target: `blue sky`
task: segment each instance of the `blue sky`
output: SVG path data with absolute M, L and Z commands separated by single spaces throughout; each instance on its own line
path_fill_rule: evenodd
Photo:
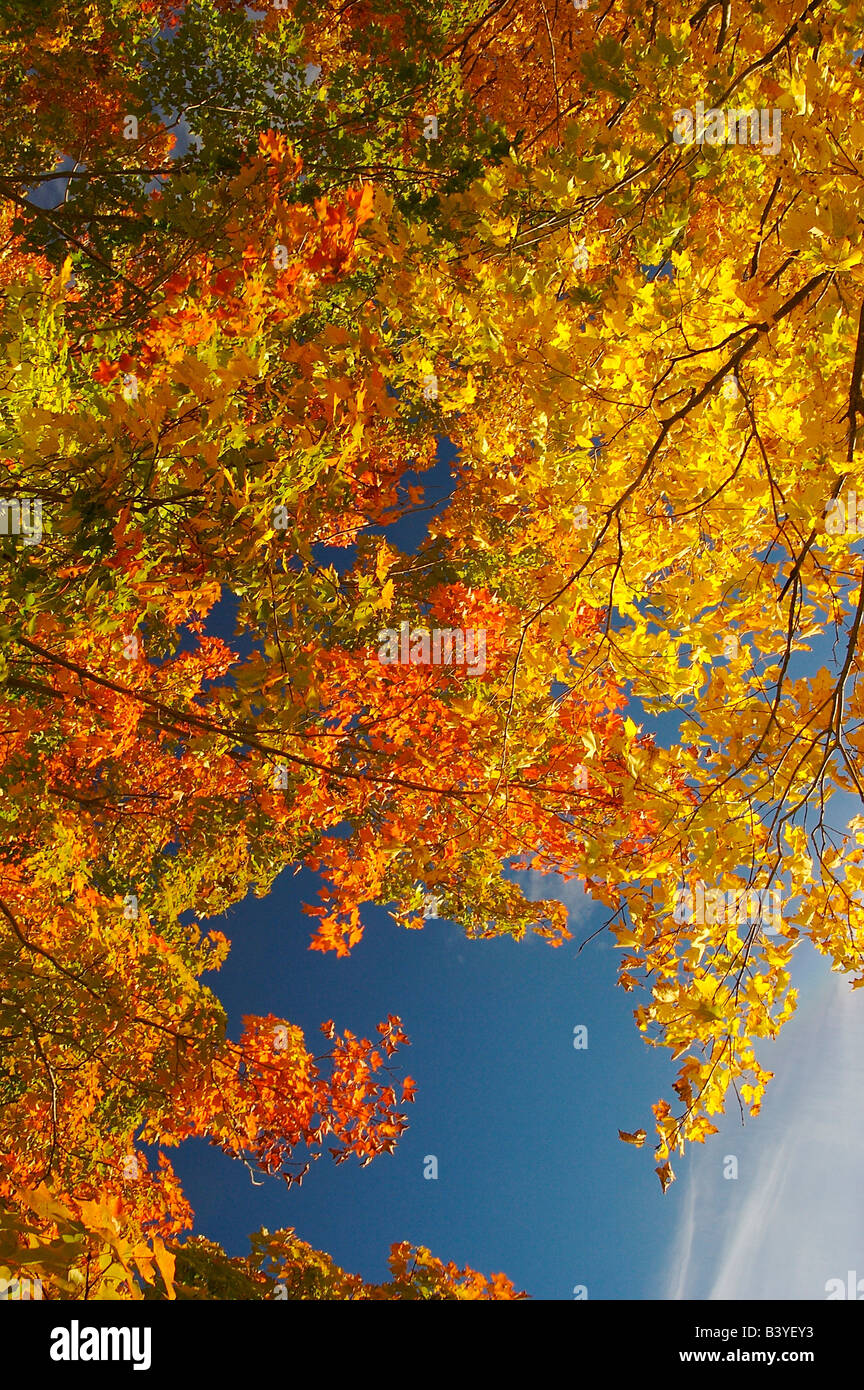
M 417 933 L 398 929 L 383 909 L 366 910 L 367 934 L 348 960 L 308 951 L 309 923 L 299 903 L 314 896 L 314 875 L 284 873 L 267 899 L 238 906 L 226 917 L 233 951 L 215 984 L 237 1030 L 243 1012 L 275 1013 L 300 1024 L 312 1035 L 327 1016 L 367 1037 L 387 1012 L 399 1012 L 412 1044 L 393 1058 L 418 1081 L 418 1098 L 409 1111 L 411 1126 L 392 1157 L 382 1156 L 366 1169 L 319 1160 L 300 1189 L 285 1190 L 275 1181 L 255 1189 L 243 1168 L 202 1143 L 183 1146 L 178 1165 L 202 1230 L 240 1252 L 249 1229 L 289 1224 L 308 1242 L 329 1251 L 343 1266 L 371 1278 L 384 1277 L 388 1244 L 402 1238 L 427 1245 L 443 1258 L 506 1273 L 535 1296 L 566 1300 L 576 1284 L 587 1284 L 589 1298 L 655 1297 L 660 1253 L 671 1232 L 672 1206 L 662 1195 L 647 1151 L 639 1152 L 617 1140 L 617 1127 L 636 1128 L 665 1081 L 663 1061 L 642 1043 L 632 1022 L 633 999 L 615 989 L 615 951 L 601 938 L 576 955 L 578 940 L 556 950 L 540 940 L 469 942 L 454 924 L 433 920 Z M 598 924 L 578 885 L 563 886 L 581 939 Z M 548 894 L 549 884 L 525 874 L 532 897 Z M 588 1026 L 588 1048 L 574 1049 L 574 1026 Z M 423 1178 L 426 1156 L 438 1157 L 438 1180 Z
M 420 1083 L 407 1130 L 392 1157 L 382 1156 L 365 1169 L 320 1158 L 299 1190 L 269 1179 L 254 1188 L 244 1167 L 198 1140 L 182 1146 L 174 1158 L 202 1231 L 234 1253 L 244 1251 L 249 1230 L 288 1225 L 347 1269 L 371 1279 L 385 1278 L 389 1243 L 405 1238 L 486 1272 L 501 1270 L 538 1299 L 567 1300 L 581 1283 L 592 1300 L 703 1298 L 825 1298 L 825 1281 L 855 1268 L 864 1279 L 864 1227 L 858 1170 L 864 1015 L 849 986 L 803 942 L 796 957 L 802 1004 L 775 1044 L 765 1043 L 760 1059 L 776 1072 L 760 1116 L 741 1125 L 734 1102 L 714 1139 L 675 1164 L 679 1180 L 662 1196 L 649 1151 L 620 1143 L 616 1129 L 651 1129 L 650 1103 L 670 1092 L 674 1063 L 642 1042 L 631 1017 L 636 997 L 615 988 L 615 947 L 602 935 L 577 955 L 577 945 L 599 925 L 603 914 L 574 884 L 560 885 L 576 940 L 556 950 L 539 940 L 469 942 L 454 924 L 434 920 L 415 933 L 398 929 L 383 909 L 366 909 L 366 935 L 347 960 L 308 951 L 309 925 L 299 906 L 315 892 L 314 875 L 283 873 L 268 898 L 238 905 L 225 920 L 234 945 L 215 984 L 237 1034 L 243 1013 L 274 1013 L 302 1025 L 311 1039 L 325 1017 L 368 1037 L 387 1012 L 399 1012 L 412 1044 L 393 1059 Z M 552 884 L 525 874 L 532 896 L 546 895 Z M 588 1048 L 573 1048 L 575 1025 L 588 1027 Z M 438 1157 L 438 1180 L 423 1178 L 426 1156 Z M 738 1179 L 723 1178 L 726 1156 L 738 1157 Z

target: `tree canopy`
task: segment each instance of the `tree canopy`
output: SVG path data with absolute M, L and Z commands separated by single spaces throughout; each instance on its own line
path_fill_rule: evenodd
M 801 937 L 862 985 L 862 816 L 834 825 L 831 797 L 860 794 L 862 561 L 855 500 L 862 487 L 864 104 L 856 9 L 834 0 L 732 7 L 449 1 L 434 13 L 390 0 L 351 5 L 103 0 L 10 6 L 0 46 L 0 336 L 6 359 L 0 391 L 0 704 L 0 863 L 2 1247 L 5 1266 L 38 1268 L 56 1297 L 242 1297 L 357 1298 L 514 1298 L 513 1285 L 395 1247 L 392 1284 L 367 1286 L 285 1232 L 260 1234 L 239 1263 L 200 1238 L 164 1149 L 201 1134 L 251 1167 L 299 1183 L 329 1134 L 336 1162 L 393 1151 L 415 1086 L 388 1067 L 405 1034 L 396 1013 L 378 1025 L 378 1043 L 321 1025 L 332 1050 L 317 1058 L 291 1021 L 250 1017 L 236 1042 L 203 973 L 219 968 L 229 944 L 208 922 L 299 863 L 321 873 L 311 947 L 346 955 L 361 937 L 363 904 L 385 904 L 404 927 L 422 927 L 427 899 L 472 937 L 571 939 L 562 902 L 528 900 L 512 873 L 526 867 L 580 881 L 606 908 L 640 1031 L 677 1061 L 673 1101 L 654 1105 L 657 1173 L 666 1189 L 674 1153 L 711 1135 L 729 1099 L 755 1115 L 769 1078 L 758 1051 L 795 1009 L 790 960 Z M 458 449 L 451 496 L 435 508 L 420 483 L 444 436 Z M 207 627 L 225 594 L 237 607 L 233 646 Z M 398 543 L 401 521 L 427 518 L 416 549 Z M 452 659 L 433 659 L 429 635 L 445 631 Z M 159 1172 L 150 1172 L 136 1141 L 160 1146 Z

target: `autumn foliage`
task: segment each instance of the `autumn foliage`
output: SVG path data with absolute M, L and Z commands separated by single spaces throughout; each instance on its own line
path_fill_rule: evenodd
M 0 337 L 8 363 L 0 389 L 0 501 L 31 521 L 0 534 L 0 949 L 2 1266 L 40 1268 L 53 1297 L 274 1297 L 279 1282 L 291 1298 L 515 1298 L 510 1282 L 442 1264 L 420 1247 L 394 1246 L 390 1284 L 367 1285 L 288 1233 L 260 1233 L 243 1261 L 198 1237 L 166 1149 L 200 1135 L 256 1171 L 299 1184 L 324 1146 L 338 1163 L 393 1152 L 415 1089 L 390 1063 L 407 1038 L 395 1013 L 362 1040 L 328 1022 L 323 1057 L 288 1020 L 249 1017 L 235 1041 L 204 974 L 218 970 L 230 945 L 211 920 L 294 864 L 320 874 L 310 947 L 346 956 L 362 937 L 364 904 L 384 904 L 404 927 L 422 927 L 427 894 L 472 937 L 572 939 L 562 902 L 527 900 L 513 873 L 527 867 L 577 880 L 605 907 L 639 1030 L 678 1060 L 675 1097 L 655 1104 L 657 1173 L 667 1187 L 672 1154 L 711 1135 L 729 1097 L 755 1115 L 769 1077 L 758 1051 L 795 1009 L 790 958 L 801 937 L 862 984 L 861 816 L 829 833 L 823 811 L 836 792 L 859 794 L 861 558 L 828 510 L 864 484 L 858 449 L 864 353 L 860 233 L 864 106 L 854 15 L 835 5 L 658 9 L 628 1 L 592 8 L 455 0 L 433 15 L 403 4 L 265 6 L 257 18 L 222 0 L 167 5 L 98 0 L 50 9 L 40 0 L 1 34 Z M 671 115 L 700 101 L 770 108 L 783 114 L 781 150 L 676 142 Z M 483 631 L 485 668 L 379 661 L 379 631 L 402 625 Z M 780 889 L 785 911 L 777 934 L 738 920 L 681 921 L 673 900 L 709 882 L 725 892 Z M 444 434 L 459 451 L 443 504 L 423 486 Z M 213 629 L 228 594 L 237 612 L 233 646 Z M 422 515 L 426 534 L 414 549 L 398 538 Z M 823 662 L 812 675 L 797 660 L 817 642 Z

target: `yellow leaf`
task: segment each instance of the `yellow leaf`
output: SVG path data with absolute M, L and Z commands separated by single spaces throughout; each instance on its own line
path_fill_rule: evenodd
M 176 1294 L 174 1290 L 175 1256 L 167 1250 L 159 1236 L 155 1236 L 153 1244 L 154 1257 L 165 1284 L 168 1300 L 176 1300 Z
M 624 1132 L 619 1129 L 618 1133 L 621 1140 L 639 1147 L 643 1146 L 646 1136 L 646 1130 L 640 1129 L 633 1133 Z
M 668 1161 L 656 1167 L 655 1171 L 660 1179 L 662 1189 L 664 1193 L 669 1185 L 675 1180 L 675 1176 Z
M 376 560 L 376 576 L 379 582 L 382 584 L 390 568 L 392 563 L 390 548 L 383 542 L 379 548 Z

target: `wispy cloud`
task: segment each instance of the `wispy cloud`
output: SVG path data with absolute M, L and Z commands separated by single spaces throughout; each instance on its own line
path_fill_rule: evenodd
M 742 1128 L 730 1105 L 716 1137 L 679 1167 L 681 1212 L 666 1274 L 667 1298 L 720 1300 L 825 1299 L 825 1283 L 854 1269 L 864 1278 L 864 1205 L 860 1200 L 860 1156 L 864 1139 L 864 1110 L 860 1104 L 864 1074 L 864 996 L 852 992 L 848 979 L 830 972 L 825 962 L 815 958 L 802 971 L 800 1008 L 774 1045 L 763 1047 L 760 1060 L 777 1074 L 769 1086 L 761 1115 Z M 724 1179 L 724 1157 L 738 1158 L 738 1179 Z

